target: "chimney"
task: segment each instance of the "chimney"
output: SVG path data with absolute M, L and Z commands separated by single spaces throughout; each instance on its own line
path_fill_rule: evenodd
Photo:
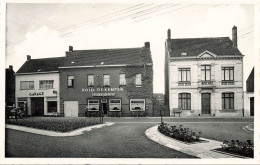
M 69 46 L 69 52 L 72 52 L 73 50 L 73 46 Z
M 172 30 L 168 29 L 167 34 L 167 39 L 171 39 L 171 31 Z
M 27 61 L 31 59 L 31 56 L 29 55 L 27 55 Z
M 150 47 L 150 42 L 145 42 L 145 47 L 149 49 Z
M 232 31 L 232 36 L 233 46 L 236 47 L 237 47 L 237 27 L 235 26 L 233 26 Z
M 13 66 L 11 65 L 9 65 L 9 69 L 12 70 L 13 70 Z

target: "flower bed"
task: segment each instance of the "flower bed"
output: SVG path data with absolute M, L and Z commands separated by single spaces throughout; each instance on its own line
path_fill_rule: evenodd
M 229 141 L 225 140 L 221 146 L 223 147 L 215 150 L 219 151 L 224 152 L 232 154 L 246 157 L 250 157 L 253 158 L 254 156 L 254 143 L 250 140 L 245 141 L 247 142 L 241 142 L 238 140 L 233 140 Z
M 197 133 L 197 134 L 190 129 L 188 128 L 183 128 L 181 124 L 178 129 L 176 126 L 171 126 L 165 123 L 161 123 L 158 127 L 158 131 L 163 134 L 169 137 L 185 142 L 196 142 L 200 141 L 201 132 Z
M 67 132 L 80 128 L 94 125 L 99 124 L 99 120 L 91 119 L 93 120 L 83 118 L 75 119 L 54 118 L 50 119 L 46 118 L 47 119 L 41 118 L 43 119 L 36 119 L 31 118 L 27 119 L 20 119 L 16 121 L 16 120 L 11 119 L 7 120 L 6 124 L 10 124 L 24 126 L 29 127 L 46 130 L 61 132 Z

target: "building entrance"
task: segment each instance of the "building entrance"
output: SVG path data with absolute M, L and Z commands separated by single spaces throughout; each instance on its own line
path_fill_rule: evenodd
M 250 116 L 254 116 L 254 97 L 251 97 L 250 100 Z
M 36 98 L 31 98 L 31 110 L 32 114 L 30 115 L 35 116 L 43 116 L 44 114 L 44 98 L 42 97 L 34 97 Z
M 202 114 L 210 114 L 210 93 L 202 93 L 201 95 L 202 109 Z
M 103 112 L 103 114 L 107 114 L 108 108 L 107 103 L 101 103 L 101 107 Z

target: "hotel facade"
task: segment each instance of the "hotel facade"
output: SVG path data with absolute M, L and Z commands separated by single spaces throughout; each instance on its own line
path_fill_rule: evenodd
M 16 75 L 16 102 L 17 106 L 24 104 L 27 108 L 27 115 L 32 116 L 39 116 L 50 115 L 57 113 L 67 117 L 92 116 L 97 116 L 101 111 L 106 116 L 152 116 L 153 112 L 153 105 L 152 101 L 153 91 L 153 67 L 150 49 L 150 43 L 146 42 L 144 47 L 134 48 L 112 49 L 86 50 L 74 50 L 70 45 L 65 57 L 38 59 L 31 59 L 29 55 L 27 60 L 23 66 L 19 69 Z

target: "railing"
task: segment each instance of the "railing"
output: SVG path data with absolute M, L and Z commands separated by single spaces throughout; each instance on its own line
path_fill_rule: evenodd
M 233 81 L 221 81 L 221 85 L 234 85 L 236 83 Z
M 178 86 L 191 86 L 191 82 L 178 82 Z
M 199 81 L 199 87 L 212 88 L 216 87 L 216 82 L 214 81 Z

